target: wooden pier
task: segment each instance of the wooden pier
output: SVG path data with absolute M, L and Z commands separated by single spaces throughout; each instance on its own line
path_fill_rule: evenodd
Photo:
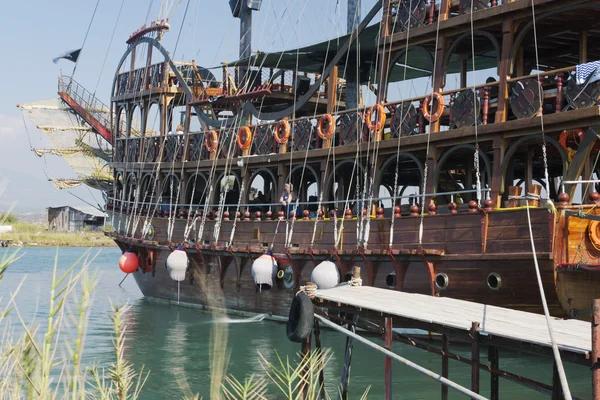
M 326 290 L 306 291 L 315 306 L 315 342 L 320 343 L 319 323 L 348 335 L 344 371 L 350 367 L 352 340 L 358 340 L 386 354 L 385 369 L 385 400 L 391 399 L 392 374 L 392 359 L 396 359 L 441 382 L 441 399 L 448 399 L 448 386 L 479 399 L 479 379 L 480 370 L 490 372 L 491 399 L 499 399 L 499 378 L 504 378 L 549 395 L 553 400 L 564 398 L 555 360 L 552 384 L 540 382 L 500 369 L 499 348 L 508 349 L 531 354 L 553 357 L 552 345 L 545 316 L 467 301 L 388 290 L 367 286 L 354 286 L 347 284 Z M 582 321 L 551 318 L 552 331 L 563 361 L 592 367 L 593 400 L 600 400 L 600 382 L 598 365 L 600 361 L 600 301 L 594 300 L 592 305 L 593 315 L 592 324 Z M 441 356 L 442 372 L 439 376 L 391 352 L 393 339 Z M 448 380 L 448 362 L 450 358 L 471 365 L 471 388 L 465 388 Z M 430 342 L 400 333 L 405 329 L 419 329 L 441 335 L 441 346 L 437 347 Z M 449 351 L 449 341 L 471 343 L 472 359 L 465 359 Z M 376 344 L 354 333 L 356 329 L 383 335 L 384 347 Z M 342 375 L 340 386 L 343 398 L 347 398 L 348 379 Z M 482 346 L 487 346 L 489 363 L 480 361 L 480 350 Z M 303 343 L 302 353 L 310 352 L 310 338 Z

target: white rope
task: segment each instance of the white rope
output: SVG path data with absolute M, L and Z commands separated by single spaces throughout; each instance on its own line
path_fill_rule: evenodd
M 537 281 L 540 292 L 545 317 L 552 346 L 553 353 L 565 399 L 570 400 L 572 399 L 565 372 L 558 347 L 555 340 L 550 317 L 544 289 L 540 272 L 540 268 L 538 263 L 533 234 L 529 206 L 526 207 L 529 232 L 535 268 Z

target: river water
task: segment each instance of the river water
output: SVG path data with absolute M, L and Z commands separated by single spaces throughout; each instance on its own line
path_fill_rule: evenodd
M 131 307 L 126 316 L 128 336 L 125 357 L 138 368 L 142 365 L 151 372 L 142 392 L 142 399 L 181 399 L 187 387 L 205 399 L 209 399 L 210 365 L 210 333 L 214 323 L 223 324 L 228 328 L 227 350 L 230 354 L 227 373 L 241 380 L 253 373 L 261 374 L 258 352 L 270 361 L 276 361 L 276 355 L 293 358 L 299 350 L 299 345 L 286 340 L 285 324 L 266 320 L 248 322 L 242 319 L 221 317 L 216 322 L 206 312 L 151 301 L 144 299 L 131 276 L 118 286 L 123 276 L 117 265 L 120 252 L 117 248 L 106 248 L 92 251 L 96 257 L 90 268 L 99 271 L 99 281 L 95 291 L 89 320 L 83 362 L 88 365 L 96 362 L 103 367 L 115 360 L 111 342 L 113 329 L 109 316 L 111 300 L 114 304 L 128 303 Z M 42 322 L 46 315 L 52 272 L 57 249 L 51 248 L 26 248 L 21 250 L 22 258 L 11 266 L 0 283 L 0 306 L 4 305 L 9 294 L 23 281 L 16 303 L 25 320 Z M 350 398 L 358 398 L 370 386 L 369 399 L 383 399 L 384 356 L 360 344 L 355 344 L 351 371 Z M 393 398 L 410 399 L 440 399 L 440 386 L 433 380 L 394 361 L 393 368 Z M 551 383 L 552 363 L 549 359 L 512 352 L 500 351 L 500 368 L 546 383 Z M 336 332 L 326 331 L 322 333 L 323 346 L 333 350 L 333 355 L 325 370 L 328 392 L 334 399 L 343 361 L 345 338 Z M 566 363 L 571 392 L 581 399 L 591 398 L 591 376 L 589 368 Z M 441 372 L 441 357 L 401 344 L 393 344 L 395 352 L 435 372 Z M 514 383 L 500 379 L 501 398 L 514 399 L 545 399 L 549 397 Z M 58 272 L 68 269 L 87 250 L 76 248 L 62 248 L 58 250 Z M 470 387 L 470 366 L 450 360 L 450 378 L 466 386 Z M 450 350 L 470 359 L 470 347 L 452 343 Z M 489 374 L 481 372 L 481 394 L 489 397 Z M 450 399 L 462 399 L 466 397 L 450 389 Z M 269 398 L 282 398 L 271 386 Z M 487 350 L 482 348 L 481 361 L 486 362 Z M 0 258 L 5 253 L 14 249 L 0 249 Z M 13 326 L 18 327 L 17 319 L 11 318 Z

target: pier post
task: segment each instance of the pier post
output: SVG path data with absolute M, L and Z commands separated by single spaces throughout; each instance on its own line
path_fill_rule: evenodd
M 498 347 L 494 346 L 488 346 L 488 359 L 490 362 L 491 371 L 490 372 L 491 385 L 490 390 L 490 400 L 499 400 L 499 378 L 498 374 L 493 371 L 499 370 L 499 351 Z
M 592 378 L 593 400 L 600 400 L 600 324 L 600 299 L 593 299 L 592 302 Z
M 324 363 L 321 342 L 320 330 L 319 323 L 318 319 L 314 318 L 314 329 L 315 343 L 316 351 L 319 356 L 321 360 L 319 367 L 319 392 L 320 398 L 324 399 L 326 398 L 325 394 L 324 381 Z
M 479 336 L 479 332 L 480 326 L 479 322 L 472 322 L 470 334 L 472 342 L 472 354 L 471 361 L 472 359 L 471 372 L 471 390 L 475 393 L 479 393 L 479 367 L 480 359 Z
M 442 335 L 442 377 L 448 378 L 449 370 L 449 359 L 447 355 L 448 353 L 449 340 L 447 335 Z M 448 386 L 443 384 L 441 386 L 441 400 L 448 400 Z
M 309 372 L 309 366 L 307 365 L 305 369 L 302 373 L 304 376 L 303 382 L 300 385 L 300 394 L 299 399 L 303 400 L 307 398 L 309 388 L 307 384 L 308 380 L 306 376 Z M 310 335 L 301 343 L 301 354 L 302 360 L 306 360 L 310 357 L 311 349 L 311 339 L 312 335 Z
M 385 358 L 385 400 L 392 400 L 392 361 L 391 357 L 387 356 Z M 392 317 L 385 317 L 385 332 L 384 334 L 385 346 L 388 350 L 392 351 L 392 336 L 393 332 L 392 329 Z

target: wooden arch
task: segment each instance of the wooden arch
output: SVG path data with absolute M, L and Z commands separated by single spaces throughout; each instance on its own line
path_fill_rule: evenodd
M 206 189 L 208 182 L 208 180 L 204 173 L 198 172 L 199 173 L 195 173 L 190 176 L 185 184 L 183 196 L 184 202 L 188 202 L 188 198 L 191 193 L 192 190 L 194 190 L 191 186 L 196 179 L 201 177 L 204 182 L 205 186 Z M 190 201 L 190 204 L 193 199 L 190 198 L 189 203 Z M 204 194 L 208 196 L 208 193 Z M 197 187 L 195 190 L 198 191 Z
M 318 192 L 321 186 L 319 175 L 314 168 L 309 165 L 307 165 L 301 164 L 303 165 L 298 164 L 291 169 L 286 178 L 285 182 L 291 182 L 291 178 L 293 174 L 297 171 L 301 169 L 305 169 L 304 175 L 308 172 L 312 174 L 315 179 L 315 181 L 317 184 L 317 192 Z
M 407 152 L 398 152 L 397 154 L 393 154 L 382 164 L 376 177 L 374 183 L 374 188 L 379 188 L 382 182 L 384 173 L 387 168 L 398 160 L 402 158 L 407 158 L 413 161 L 416 165 L 419 170 L 421 179 L 422 181 L 424 174 L 424 168 L 423 164 L 414 154 Z
M 472 144 L 461 144 L 453 147 L 444 153 L 440 158 L 437 164 L 434 174 L 433 183 L 434 181 L 433 193 L 437 193 L 437 188 L 440 175 L 443 167 L 449 156 L 459 150 L 468 149 L 473 150 L 475 153 L 476 147 Z M 485 170 L 486 181 L 491 184 L 491 164 L 489 159 L 487 155 L 480 149 L 479 154 L 480 159 L 484 162 Z M 469 187 L 464 189 L 470 189 Z
M 527 34 L 533 29 L 534 21 L 532 20 L 519 29 L 519 34 L 514 40 L 509 54 L 508 69 L 507 76 L 512 76 L 514 72 L 514 66 L 516 59 L 517 53 Z M 538 23 L 543 20 L 554 15 L 560 14 L 571 11 L 588 8 L 593 9 L 600 9 L 600 3 L 582 3 L 550 11 L 546 13 L 536 16 L 536 22 Z
M 448 48 L 445 53 L 442 68 L 443 72 L 441 78 L 441 87 L 445 87 L 446 83 L 446 78 L 448 66 L 450 62 L 451 57 L 458 44 L 466 38 L 471 37 L 471 32 L 465 32 L 457 37 Z M 475 36 L 482 36 L 486 38 L 491 42 L 495 49 L 498 66 L 497 69 L 497 74 L 500 75 L 499 68 L 500 63 L 501 51 L 500 46 L 496 38 L 490 33 L 485 31 L 479 30 L 474 30 L 472 33 Z
M 362 159 L 361 158 L 357 159 L 347 159 L 338 163 L 334 167 L 334 171 L 337 171 L 342 165 L 357 163 L 357 169 L 355 172 L 355 176 L 360 174 L 361 178 L 364 173 L 364 168 L 365 168 L 362 164 Z M 324 193 L 323 197 L 327 202 L 332 193 L 334 181 L 335 173 L 330 173 L 325 185 L 323 189 Z
M 254 179 L 258 175 L 265 174 L 269 176 L 273 182 L 275 195 L 274 193 L 273 199 L 278 199 L 279 191 L 278 182 L 276 177 L 270 169 L 263 167 L 253 171 L 248 181 L 248 190 L 245 190 L 244 199 L 241 201 L 244 203 L 248 203 L 249 191 L 251 185 Z
M 499 193 L 501 196 L 505 191 L 505 178 L 510 160 L 520 146 L 525 143 L 537 140 L 542 139 L 542 134 L 534 134 L 532 135 L 524 136 L 515 141 L 506 151 L 500 167 L 500 177 L 501 175 Z M 567 173 L 568 163 L 568 157 L 564 148 L 554 139 L 546 135 L 545 140 L 548 143 L 554 146 L 559 152 L 563 166 L 563 176 Z
M 225 175 L 225 172 L 221 172 L 220 174 L 214 182 L 215 182 L 215 186 L 213 196 L 212 204 L 218 204 L 220 199 L 220 189 L 221 181 Z M 236 171 L 230 170 L 227 175 L 233 175 L 238 187 L 240 191 L 241 189 L 241 181 L 239 175 Z

